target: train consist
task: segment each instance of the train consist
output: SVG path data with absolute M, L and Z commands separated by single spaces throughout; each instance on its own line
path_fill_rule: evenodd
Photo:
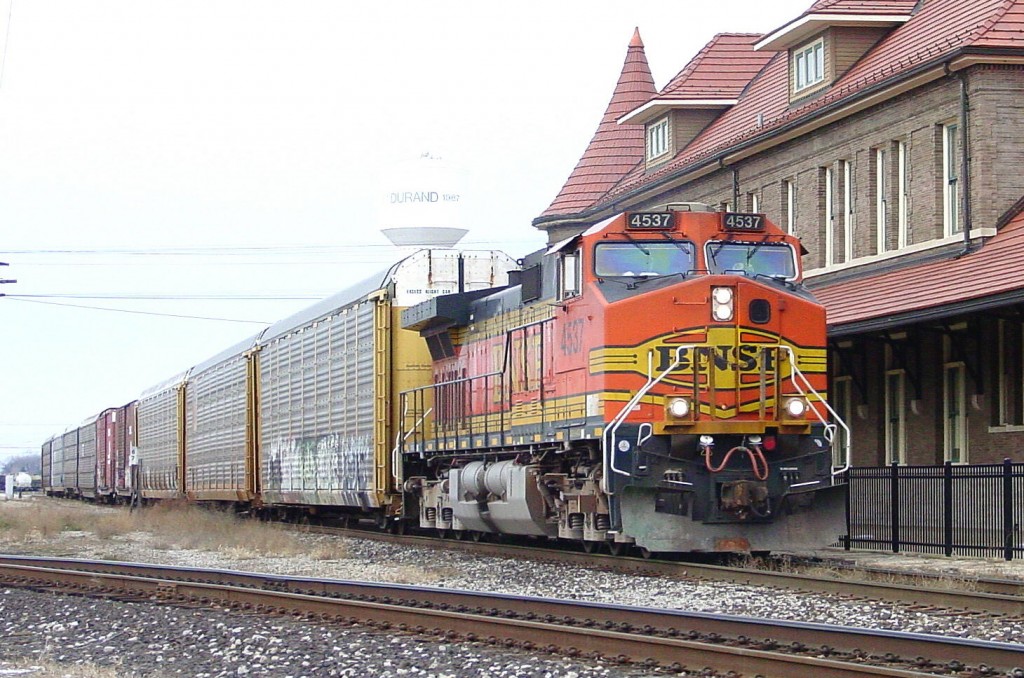
M 520 535 L 578 541 L 589 550 L 604 545 L 614 553 L 634 544 L 646 552 L 778 550 L 826 545 L 843 532 L 845 451 L 832 449 L 846 428 L 827 404 L 825 312 L 802 285 L 799 242 L 759 214 L 722 213 L 691 202 L 656 210 L 621 214 L 519 262 L 497 251 L 421 250 L 370 281 L 332 296 L 157 386 L 126 407 L 111 409 L 42 445 L 46 491 L 109 499 L 131 494 L 145 500 L 175 498 L 233 503 L 264 514 L 306 515 L 341 523 L 372 517 L 382 528 L 416 526 L 450 536 Z

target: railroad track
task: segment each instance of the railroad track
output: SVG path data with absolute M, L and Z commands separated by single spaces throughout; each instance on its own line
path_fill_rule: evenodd
M 1002 674 L 1024 665 L 1024 646 L 915 634 L 739 617 L 389 584 L 381 584 L 148 565 L 0 555 L 0 580 L 12 586 L 185 605 L 213 605 L 257 613 L 284 614 L 308 619 L 430 635 L 451 641 L 483 642 L 533 651 L 599 658 L 674 671 L 710 669 L 747 675 L 802 677 L 873 675 L 898 676 L 946 674 L 981 676 Z
M 772 587 L 818 594 L 834 594 L 858 600 L 897 602 L 920 606 L 924 609 L 959 610 L 976 615 L 1001 615 L 1024 617 L 1024 582 L 993 580 L 970 581 L 971 590 L 950 588 L 951 582 L 939 576 L 874 569 L 866 570 L 838 566 L 834 577 L 687 562 L 594 554 L 546 547 L 456 540 L 406 534 L 399 535 L 371 530 L 305 525 L 309 531 L 346 537 L 363 538 L 415 546 L 453 550 L 487 556 L 533 560 L 547 563 L 556 562 L 626 574 L 670 577 Z M 867 577 L 892 581 L 873 581 Z

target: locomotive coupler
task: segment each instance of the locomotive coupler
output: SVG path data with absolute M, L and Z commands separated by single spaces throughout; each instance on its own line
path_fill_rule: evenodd
M 771 512 L 769 501 L 769 491 L 766 483 L 748 480 L 740 480 L 722 483 L 720 487 L 721 491 L 719 504 L 721 512 L 733 514 L 738 520 L 745 520 L 751 517 L 767 517 Z

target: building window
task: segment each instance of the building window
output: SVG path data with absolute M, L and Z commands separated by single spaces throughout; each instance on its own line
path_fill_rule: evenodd
M 897 155 L 897 248 L 901 249 L 909 245 L 908 210 L 909 199 L 908 192 L 908 180 L 907 147 L 905 141 L 898 141 L 896 145 Z
M 959 126 L 955 123 L 944 125 L 943 136 L 943 219 L 945 235 L 949 236 L 960 232 L 962 228 L 959 215 L 960 207 L 959 174 L 960 142 Z
M 666 117 L 648 125 L 647 130 L 647 159 L 650 160 L 657 158 L 667 153 L 669 149 L 669 119 Z
M 724 212 L 732 212 L 732 205 L 731 201 L 724 201 L 719 204 L 719 211 Z
M 580 295 L 581 285 L 581 268 L 579 264 L 579 253 L 577 251 L 563 254 L 561 258 L 559 269 L 559 299 L 564 299 Z
M 843 229 L 844 261 L 849 261 L 853 259 L 853 199 L 852 182 L 853 178 L 851 161 L 842 160 L 843 186 Z
M 819 39 L 794 51 L 793 56 L 794 92 L 799 92 L 819 83 L 825 79 L 824 48 L 823 39 Z
M 848 376 L 834 378 L 832 390 L 832 405 L 834 410 L 847 426 L 852 426 L 852 378 Z M 839 426 L 836 431 L 833 443 L 833 465 L 837 467 L 844 466 L 847 461 L 846 456 L 851 433 Z
M 945 460 L 954 463 L 968 463 L 966 434 L 967 422 L 966 405 L 965 366 L 963 362 L 954 362 L 944 364 L 944 405 L 945 437 Z
M 888 250 L 888 233 L 887 229 L 888 207 L 887 154 L 885 147 L 880 147 L 875 150 L 875 183 L 876 227 L 876 253 L 880 254 Z
M 795 234 L 796 226 L 795 227 L 796 217 L 796 185 L 794 181 L 787 180 L 782 182 L 783 190 L 783 201 L 785 214 L 784 214 L 787 233 L 791 235 Z
M 824 189 L 824 212 L 823 219 L 825 231 L 825 266 L 828 267 L 836 263 L 835 258 L 835 247 L 833 181 L 833 170 L 829 167 L 824 169 L 823 175 Z
M 748 194 L 748 203 L 750 212 L 755 213 L 759 213 L 760 207 L 758 193 L 752 192 Z
M 1015 426 L 1024 424 L 1024 323 L 1000 319 L 997 326 L 997 389 L 996 396 L 998 401 L 995 409 L 993 425 L 998 426 Z
M 906 453 L 905 436 L 906 424 L 905 391 L 905 371 L 901 370 L 887 370 L 885 377 L 885 438 L 886 464 L 895 463 L 906 464 Z

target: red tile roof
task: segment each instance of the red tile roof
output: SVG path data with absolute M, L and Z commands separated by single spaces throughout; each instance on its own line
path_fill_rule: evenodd
M 658 94 L 657 99 L 736 99 L 754 76 L 764 67 L 773 54 L 754 51 L 753 45 L 764 36 L 760 34 L 721 33 L 715 36 Z
M 1024 289 L 1024 276 L 1006 273 L 1017 270 L 1024 257 L 1024 213 L 1019 213 L 980 249 L 961 257 L 930 262 L 873 275 L 869 281 L 857 279 L 815 288 L 814 294 L 826 307 L 829 326 L 835 326 L 900 315 Z
M 647 101 L 656 91 L 638 28 L 629 45 L 621 73 L 608 106 L 589 145 L 557 196 L 542 216 L 575 213 L 590 207 L 645 157 L 645 131 L 643 125 L 621 126 L 615 122 L 619 117 Z
M 965 47 L 1024 47 L 1024 0 L 927 0 L 921 4 L 907 0 L 819 0 L 803 15 L 824 13 L 906 15 L 917 5 L 917 10 L 908 21 L 893 30 L 822 95 L 801 105 L 789 106 L 787 52 L 766 55 L 768 63 L 755 72 L 753 62 L 744 61 L 736 71 L 723 69 L 727 82 L 716 91 L 708 58 L 718 49 L 740 49 L 745 37 L 734 36 L 718 44 L 714 39 L 666 87 L 663 94 L 684 98 L 739 91 L 738 103 L 727 110 L 672 159 L 653 172 L 646 172 L 642 162 L 644 147 L 640 125 L 620 125 L 616 131 L 613 119 L 645 103 L 654 92 L 642 46 L 631 45 L 617 91 L 589 147 L 558 197 L 539 218 L 580 214 L 678 172 L 683 172 L 750 139 L 766 135 L 785 125 L 811 116 L 820 109 L 853 97 L 871 86 L 899 77 L 914 67 L 944 58 Z M 624 83 L 632 58 L 637 58 L 636 68 L 645 75 L 643 84 L 651 88 L 646 97 L 640 97 L 641 82 Z M 741 86 L 744 76 L 751 79 Z
M 926 62 L 936 61 L 960 48 L 974 44 L 983 39 L 1001 38 L 1022 4 L 1024 0 L 928 0 L 909 21 L 893 31 L 832 86 L 825 94 L 804 104 L 791 108 L 788 99 L 788 74 L 787 53 L 777 53 L 768 64 L 751 82 L 737 104 L 722 114 L 690 144 L 656 172 L 645 173 L 642 167 L 635 169 L 603 197 L 612 198 L 681 170 L 697 165 L 703 160 L 733 147 L 739 143 L 811 114 L 828 105 L 853 96 L 871 85 L 894 78 L 905 71 Z M 1012 44 L 1024 48 L 1024 35 Z M 1014 14 L 1006 12 L 1011 6 L 1016 10 Z M 759 114 L 763 124 L 757 125 Z
M 903 15 L 911 12 L 918 3 L 918 0 L 818 0 L 802 15 L 829 13 L 849 15 L 857 14 L 870 15 Z

